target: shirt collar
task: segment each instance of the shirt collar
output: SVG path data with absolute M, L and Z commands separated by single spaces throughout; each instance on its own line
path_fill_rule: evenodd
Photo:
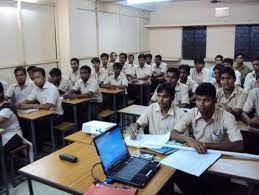
M 167 114 L 164 116 L 170 115 L 174 116 L 175 114 L 175 106 L 173 102 L 172 103 L 170 109 L 169 109 Z M 155 104 L 154 107 L 155 105 L 155 110 L 156 112 L 160 112 L 161 114 L 161 110 L 158 102 L 154 103 Z
M 220 108 L 219 109 L 216 105 L 215 108 L 215 109 L 213 114 L 211 118 L 211 121 L 215 121 L 218 115 L 219 110 Z M 202 116 L 197 107 L 197 114 L 195 118 L 195 122 L 196 121 L 202 118 Z

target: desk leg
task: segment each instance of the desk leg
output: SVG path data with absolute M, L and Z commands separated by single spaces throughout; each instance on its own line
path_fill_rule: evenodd
M 54 152 L 56 148 L 55 142 L 54 129 L 53 120 L 54 119 L 50 118 L 50 132 L 51 136 L 52 150 Z
M 9 190 L 7 178 L 6 169 L 4 157 L 4 155 L 2 143 L 2 136 L 0 136 L 0 156 L 1 160 L 0 158 L 1 161 L 2 175 L 3 182 L 5 187 L 5 191 L 7 195 L 9 195 Z
M 114 116 L 115 124 L 116 122 L 116 109 L 117 111 L 116 104 L 116 94 L 114 94 L 113 97 L 113 104 Z
M 29 179 L 27 180 L 28 184 L 29 190 L 30 195 L 33 195 L 34 194 L 32 184 L 31 179 Z
M 33 145 L 34 159 L 38 159 L 38 155 L 37 148 L 36 139 L 35 124 L 33 120 L 30 121 L 31 129 L 32 143 Z
M 140 85 L 140 105 L 143 105 L 143 85 Z
M 76 132 L 78 130 L 78 126 L 77 113 L 77 106 L 75 105 L 73 105 L 73 109 L 74 115 L 73 113 L 74 116 L 74 120 Z
M 91 102 L 87 102 L 88 106 L 88 121 L 92 120 L 91 119 Z

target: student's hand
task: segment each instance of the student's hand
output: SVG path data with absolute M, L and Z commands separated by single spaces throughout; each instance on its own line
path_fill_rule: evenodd
M 76 94 L 66 94 L 62 97 L 65 99 L 75 99 L 77 97 Z
M 134 140 L 137 138 L 137 131 L 138 131 L 134 125 L 131 125 L 129 126 L 130 130 L 130 137 L 133 141 Z
M 201 143 L 192 138 L 188 138 L 186 141 L 189 146 L 195 149 L 198 153 L 203 154 L 207 153 L 206 152 L 206 147 Z
M 32 107 L 31 104 L 21 104 L 20 107 L 20 109 L 24 110 L 29 109 Z
M 134 80 L 133 78 L 131 82 L 133 83 L 137 83 L 138 81 L 138 79 L 134 78 Z

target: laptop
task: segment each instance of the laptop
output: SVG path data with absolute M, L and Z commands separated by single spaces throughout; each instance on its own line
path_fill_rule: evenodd
M 116 181 L 135 186 L 142 188 L 155 173 L 158 169 L 160 164 L 158 162 L 136 157 L 130 155 L 122 134 L 120 129 L 117 125 L 111 129 L 97 136 L 93 140 L 99 157 L 101 162 L 102 167 L 106 176 L 107 177 L 112 179 Z

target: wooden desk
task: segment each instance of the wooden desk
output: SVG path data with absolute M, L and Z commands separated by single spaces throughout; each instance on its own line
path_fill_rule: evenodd
M 32 140 L 34 156 L 34 159 L 37 159 L 38 155 L 37 151 L 36 136 L 35 125 L 35 121 L 40 119 L 47 118 L 49 119 L 50 127 L 50 133 L 51 137 L 52 149 L 54 151 L 56 147 L 55 144 L 54 130 L 52 117 L 51 116 L 55 113 L 54 111 L 44 110 L 40 110 L 30 113 L 24 113 L 18 112 L 18 115 L 20 119 L 26 120 L 30 121 L 31 131 Z
M 8 195 L 9 194 L 9 190 L 7 176 L 6 169 L 7 171 L 5 163 L 4 154 L 2 143 L 2 133 L 3 135 L 5 131 L 2 129 L 0 129 L 0 160 L 2 172 L 2 177 L 3 183 L 5 188 L 4 189 L 0 191 L 0 194 L 5 193 Z
M 63 99 L 62 102 L 64 105 L 72 106 L 73 108 L 73 116 L 75 125 L 75 129 L 78 130 L 78 126 L 77 113 L 77 106 L 80 104 L 88 102 L 88 121 L 90 121 L 91 117 L 91 106 L 90 101 L 93 99 L 91 98 L 77 98 L 73 99 Z
M 139 86 L 140 90 L 140 104 L 143 105 L 143 90 L 146 85 L 148 88 L 148 95 L 150 90 L 149 87 L 150 89 L 150 83 L 149 79 L 148 81 L 144 81 L 140 80 L 139 81 L 134 83 L 135 82 L 131 83 L 133 82 L 129 82 L 129 85 L 134 85 L 132 86 L 136 85 L 134 86 Z
M 81 131 L 79 131 L 77 132 L 65 137 L 65 139 L 66 141 L 75 142 L 86 144 L 91 144 L 93 140 L 91 136 L 91 135 L 85 133 Z
M 35 180 L 42 183 L 64 191 L 69 193 L 81 195 L 87 191 L 93 180 L 91 174 L 91 169 L 93 165 L 99 161 L 99 157 L 98 157 L 94 146 L 80 143 L 74 143 L 47 156 L 19 170 L 19 173 L 27 177 L 30 191 L 31 195 L 33 194 L 31 180 Z M 156 194 L 171 177 L 176 170 L 163 166 L 162 165 L 156 174 L 143 189 L 139 189 L 139 194 Z M 61 161 L 58 156 L 62 153 L 68 153 L 77 156 L 80 160 L 76 163 L 70 163 L 65 161 Z M 103 180 L 105 177 L 101 166 L 97 166 L 94 172 L 95 176 Z M 137 154 L 139 152 L 136 148 L 129 151 L 133 154 Z M 122 184 L 114 183 L 117 185 L 124 185 Z
M 116 122 L 116 118 L 117 104 L 117 98 L 116 98 L 118 94 L 124 94 L 123 101 L 123 105 L 125 108 L 126 104 L 126 100 L 125 89 L 114 89 L 100 88 L 99 91 L 103 94 L 108 94 L 113 96 L 113 104 L 114 118 Z

